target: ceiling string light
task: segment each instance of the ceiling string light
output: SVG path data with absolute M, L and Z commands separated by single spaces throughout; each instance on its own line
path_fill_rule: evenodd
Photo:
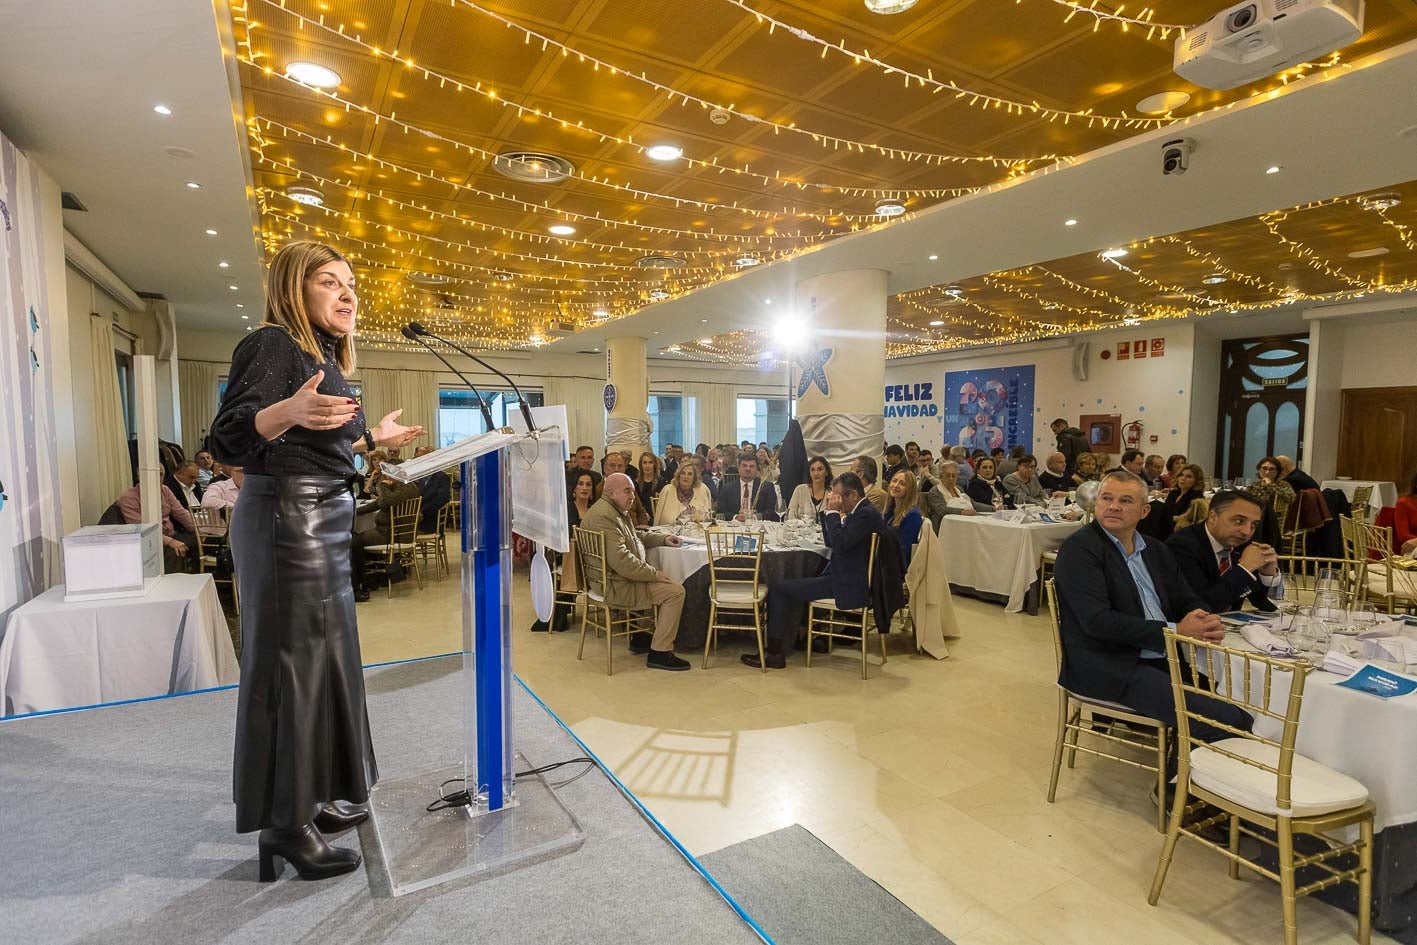
M 324 17 L 312 19 L 287 8 L 282 0 L 259 0 L 296 19 L 299 27 L 318 29 L 362 48 L 373 58 L 396 62 L 417 73 L 426 81 L 436 81 L 440 88 L 451 88 L 456 92 L 477 94 L 487 100 L 514 111 L 520 118 L 528 115 L 551 122 L 567 132 L 579 132 L 597 137 L 601 143 L 614 142 L 651 158 L 655 145 L 645 146 L 629 137 L 587 126 L 584 121 L 561 118 L 548 110 L 525 105 L 502 96 L 492 87 L 479 82 L 465 82 L 416 63 L 398 50 L 388 51 L 364 41 L 361 36 L 347 32 L 343 24 L 336 28 L 324 22 Z M 795 180 L 780 173 L 769 174 L 754 170 L 748 165 L 737 166 L 720 164 L 716 158 L 705 160 L 680 154 L 680 158 L 689 166 L 754 178 L 763 184 L 795 187 L 802 190 L 836 191 L 850 196 L 884 198 L 957 196 L 973 188 L 934 188 L 912 189 L 868 188 L 842 184 Z M 1023 164 L 1070 159 L 1052 155 L 1035 158 L 996 156 L 938 154 L 940 164 L 980 163 L 1000 167 L 1013 167 Z M 266 54 L 257 52 L 252 58 L 264 58 Z
M 1099 254 L 1100 258 L 1117 268 L 1130 274 L 1140 283 L 1163 293 L 1184 297 L 1210 306 L 1223 307 L 1230 305 L 1231 303 L 1178 286 L 1163 283 L 1145 276 L 1137 269 L 1128 266 L 1120 261 L 1120 258 L 1107 256 Z
M 1298 241 L 1287 238 L 1279 231 L 1279 224 L 1288 218 L 1290 213 L 1313 208 L 1312 205 L 1285 211 L 1274 211 L 1260 216 L 1259 220 L 1274 238 L 1279 241 L 1284 248 L 1311 268 L 1322 272 L 1350 286 L 1366 287 L 1366 283 L 1362 280 L 1352 277 L 1309 247 Z
M 1051 2 L 1067 7 L 1070 11 L 1063 21 L 1065 25 L 1080 13 L 1094 17 L 1093 30 L 1097 30 L 1103 22 L 1119 23 L 1124 33 L 1132 26 L 1147 29 L 1146 39 L 1151 39 L 1158 31 L 1162 40 L 1167 39 L 1173 31 L 1183 38 L 1191 27 L 1154 22 L 1155 11 L 1149 8 L 1143 8 L 1135 17 L 1123 15 L 1124 6 L 1119 6 L 1115 12 L 1097 8 L 1099 0 L 1091 0 L 1090 5 L 1072 0 L 1051 0 Z
M 1191 257 L 1206 263 L 1214 271 L 1224 274 L 1230 278 L 1278 296 L 1284 296 L 1288 290 L 1278 284 L 1254 275 L 1238 271 L 1228 267 L 1217 257 L 1198 248 L 1188 241 L 1177 236 L 1172 235 L 1148 239 L 1144 245 L 1156 243 L 1179 246 Z

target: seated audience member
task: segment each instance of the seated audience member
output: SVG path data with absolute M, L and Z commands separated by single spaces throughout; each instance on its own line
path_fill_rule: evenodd
M 653 512 L 654 498 L 659 492 L 662 484 L 663 465 L 658 456 L 648 450 L 640 454 L 638 465 L 638 477 L 636 485 L 637 499 L 642 507 Z
M 198 467 L 198 485 L 204 490 L 217 475 L 216 464 L 212 455 L 209 451 L 202 449 L 195 454 L 194 459 Z
M 832 470 L 826 459 L 820 456 L 814 456 L 807 462 L 808 481 L 799 485 L 795 488 L 789 501 L 786 516 L 788 520 L 807 520 L 816 521 L 831 490 Z
M 654 521 L 654 525 L 669 525 L 677 523 L 682 516 L 693 522 L 704 522 L 711 519 L 713 506 L 709 489 L 701 483 L 697 464 L 692 462 L 680 462 L 674 480 L 661 489 Z
M 679 626 L 684 600 L 684 587 L 646 562 L 646 549 L 663 545 L 678 546 L 682 541 L 675 535 L 640 534 L 628 516 L 635 498 L 634 484 L 625 473 L 614 473 L 606 477 L 601 496 L 581 521 L 582 530 L 598 531 L 603 535 L 607 573 L 606 601 L 613 607 L 644 609 L 653 607 L 657 610 L 654 634 L 642 633 L 630 637 L 630 651 L 637 654 L 646 653 L 648 668 L 675 671 L 689 670 L 690 664 L 675 655 L 673 649 Z
M 889 501 L 884 516 L 888 529 L 900 543 L 907 568 L 912 552 L 918 541 L 924 518 L 917 504 L 918 491 L 914 475 L 908 470 L 902 469 L 890 480 L 888 488 Z
M 994 462 L 996 476 L 999 467 L 1007 460 L 1008 456 L 1007 452 L 1002 448 L 996 447 L 990 451 L 989 456 Z M 975 465 L 978 469 L 978 462 L 976 459 Z
M 910 464 L 911 470 L 916 474 L 919 485 L 924 488 L 927 482 L 933 482 L 937 477 L 933 455 L 930 450 L 916 448 L 916 460 Z
M 1151 454 L 1146 456 L 1143 467 L 1142 475 L 1152 489 L 1158 489 L 1162 487 L 1161 482 L 1165 473 L 1165 464 L 1163 458 L 1158 454 Z
M 905 445 L 905 457 L 907 467 L 913 470 L 918 469 L 920 455 L 922 451 L 918 443 L 914 441 L 908 441 Z
M 351 544 L 351 571 L 356 601 L 363 602 L 370 599 L 370 591 L 365 578 L 366 548 L 390 544 L 392 536 L 392 510 L 399 505 L 420 498 L 421 493 L 417 482 L 404 483 L 389 477 L 383 477 L 374 497 L 375 520 L 374 527 L 353 534 Z M 386 462 L 395 463 L 394 457 L 390 457 Z
M 987 504 L 996 509 L 1002 507 L 1007 498 L 1002 483 L 995 474 L 995 461 L 991 458 L 980 459 L 975 468 L 975 475 L 966 489 L 972 500 L 981 505 Z
M 775 484 L 778 480 L 779 472 L 776 460 L 771 452 L 765 447 L 759 447 L 756 453 L 760 478 L 766 482 Z
M 365 465 L 359 498 L 368 500 L 375 497 L 383 479 L 380 468 L 389 458 L 388 453 L 383 450 L 375 450 L 364 454 Z
M 200 507 L 203 489 L 198 483 L 199 466 L 194 461 L 181 461 L 169 475 L 164 478 L 163 483 L 186 508 Z
M 1039 483 L 1046 495 L 1053 492 L 1068 492 L 1074 488 L 1074 484 L 1066 472 L 1066 460 L 1063 453 L 1056 451 L 1048 455 L 1046 462 L 1046 469 L 1038 474 Z
M 1174 532 L 1166 541 L 1180 568 L 1180 575 L 1211 612 L 1224 612 L 1240 609 L 1247 597 L 1257 610 L 1273 612 L 1276 608 L 1271 599 L 1283 598 L 1284 587 L 1276 552 L 1271 546 L 1251 541 L 1264 513 L 1262 500 L 1243 492 L 1221 491 L 1211 499 L 1206 520 Z
M 1289 504 L 1293 502 L 1296 496 L 1293 486 L 1281 477 L 1280 466 L 1277 458 L 1266 456 L 1261 459 L 1256 467 L 1257 481 L 1246 490 L 1261 501 L 1273 506 L 1277 503 Z
M 1107 469 L 1108 473 L 1121 469 L 1140 477 L 1150 486 L 1150 482 L 1145 476 L 1145 455 L 1141 450 L 1129 449 L 1122 453 L 1120 465 L 1114 469 Z
M 886 492 L 877 485 L 877 465 L 874 459 L 868 456 L 859 456 L 853 462 L 850 471 L 862 482 L 865 490 L 864 496 L 878 512 L 883 513 L 889 498 Z
M 709 451 L 705 460 L 705 466 L 700 477 L 705 486 L 709 488 L 711 496 L 716 501 L 724 479 L 722 461 L 722 454 L 716 447 Z
M 1166 472 L 1162 477 L 1161 486 L 1168 490 L 1174 488 L 1176 475 L 1179 473 L 1180 468 L 1186 464 L 1188 458 L 1183 454 L 1172 454 L 1166 461 Z
M 1209 506 L 1205 497 L 1206 483 L 1205 472 L 1196 464 L 1186 464 L 1177 474 L 1176 485 L 1163 502 L 1162 513 L 1170 522 L 1169 528 L 1164 528 L 1158 533 L 1163 539 L 1173 531 L 1191 526 L 1205 519 Z
M 229 477 L 213 481 L 204 491 L 201 507 L 213 510 L 228 517 L 238 498 L 240 489 L 244 481 L 244 473 L 242 467 L 223 467 L 230 473 Z M 219 537 L 225 535 L 227 528 L 224 524 L 219 526 L 214 525 L 203 532 L 203 536 Z
M 592 446 L 582 445 L 577 448 L 572 456 L 568 469 L 568 484 L 579 471 L 585 471 L 590 473 L 597 488 L 599 488 L 604 476 L 595 469 L 595 452 Z
M 195 553 L 197 546 L 194 521 L 189 511 L 165 484 L 160 487 L 161 515 L 160 520 L 165 563 L 165 573 L 182 572 Z M 136 484 L 119 496 L 115 503 L 126 524 L 139 524 L 142 520 L 140 486 Z
M 960 467 L 951 460 L 942 464 L 936 490 L 941 494 L 945 501 L 944 515 L 961 514 L 968 516 L 982 512 L 991 513 L 995 510 L 992 502 L 986 503 L 977 502 L 969 495 L 967 490 L 960 487 L 958 479 Z
M 1075 470 L 1070 477 L 1074 488 L 1088 481 L 1098 481 L 1100 477 L 1098 472 L 1099 468 L 1096 455 L 1090 452 L 1086 452 L 1079 455 Z
M 1018 459 L 1016 469 L 1003 480 L 1003 487 L 1015 508 L 1021 508 L 1027 505 L 1045 506 L 1046 501 L 1041 484 L 1036 474 L 1037 460 L 1032 454 L 1026 454 Z
M 739 454 L 737 469 L 738 477 L 727 479 L 719 492 L 716 509 L 720 517 L 744 521 L 750 513 L 764 521 L 777 521 L 777 491 L 773 484 L 765 482 L 758 477 L 757 458 L 753 452 L 746 451 Z
M 1049 426 L 1056 439 L 1056 450 L 1065 456 L 1065 475 L 1071 477 L 1076 470 L 1078 458 L 1090 452 L 1090 444 L 1081 430 L 1071 425 L 1063 418 L 1056 418 Z
M 1095 462 L 1097 477 L 1099 480 L 1108 471 L 1113 470 L 1110 453 L 1103 451 L 1096 451 L 1092 453 Z
M 1417 549 L 1417 473 L 1409 482 L 1409 492 L 1398 499 L 1394 511 L 1394 544 L 1401 554 L 1411 556 Z
M 666 444 L 659 487 L 661 488 L 671 482 L 683 457 L 683 449 L 672 443 Z
M 601 465 L 605 479 L 616 473 L 624 474 L 633 483 L 637 483 L 638 471 L 630 467 L 630 456 L 628 452 L 611 450 L 602 458 Z M 640 500 L 637 490 L 628 514 L 636 527 L 647 527 L 650 523 L 650 514 L 647 508 Z
M 438 470 L 417 481 L 418 490 L 422 500 L 420 507 L 420 520 L 417 531 L 421 534 L 432 535 L 437 533 L 437 527 L 440 511 L 451 502 L 451 477 L 444 470 Z M 415 449 L 415 458 L 433 452 L 433 448 L 429 446 L 420 446 Z
M 1280 455 L 1275 458 L 1280 467 L 1282 477 L 1294 490 L 1296 494 L 1309 489 L 1319 489 L 1319 485 L 1311 476 L 1299 469 L 1291 457 Z
M 561 572 L 557 586 L 558 593 L 550 624 L 537 618 L 531 627 L 531 632 L 564 631 L 569 628 L 569 620 L 576 604 L 561 602 L 559 592 L 574 592 L 583 589 L 577 570 L 577 558 L 574 552 L 562 555 L 552 552 L 553 558 L 560 558 Z M 579 469 L 568 479 L 567 509 L 568 533 L 574 543 L 574 528 L 580 525 L 594 503 L 599 497 L 599 486 L 591 470 Z
M 973 476 L 973 467 L 970 462 L 968 450 L 962 446 L 954 446 L 948 450 L 948 460 L 956 464 L 956 473 L 958 482 L 962 487 L 966 486 Z M 940 465 L 943 466 L 943 458 Z
M 1163 542 L 1147 541 L 1136 529 L 1149 510 L 1146 483 L 1133 473 L 1110 473 L 1101 481 L 1094 522 L 1076 531 L 1061 546 L 1054 566 L 1063 654 L 1059 683 L 1078 695 L 1121 703 L 1134 711 L 1172 726 L 1176 721 L 1175 703 L 1165 655 L 1163 628 L 1173 625 L 1179 635 L 1211 642 L 1223 641 L 1225 630 L 1218 617 L 1208 611 L 1179 572 L 1175 558 Z M 1249 730 L 1253 720 L 1245 711 L 1207 696 L 1187 692 L 1186 702 L 1193 710 L 1238 729 Z M 1206 742 L 1231 737 L 1227 730 L 1192 720 L 1191 733 Z M 1182 669 L 1188 678 L 1196 678 L 1189 664 Z
M 767 598 L 768 617 L 765 654 L 767 668 L 785 669 L 787 654 L 792 648 L 801 621 L 803 605 L 815 599 L 831 598 L 839 608 L 867 607 L 871 599 L 868 575 L 871 537 L 886 528 L 882 515 L 865 497 L 865 485 L 855 473 L 845 473 L 836 478 L 822 514 L 824 540 L 832 553 L 826 569 L 819 577 L 780 580 L 770 587 Z M 742 654 L 741 661 L 750 667 L 762 668 L 758 653 Z
M 881 480 L 888 484 L 897 472 L 907 468 L 904 448 L 894 443 L 886 447 L 884 453 L 885 461 L 880 474 Z
M 1026 449 L 1022 446 L 1013 446 L 1005 460 L 996 464 L 996 475 L 1001 481 L 1005 479 L 1017 469 L 1020 462 L 1026 454 Z

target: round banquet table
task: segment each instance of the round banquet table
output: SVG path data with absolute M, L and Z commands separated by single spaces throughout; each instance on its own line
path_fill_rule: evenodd
M 1351 502 L 1357 488 L 1361 486 L 1372 487 L 1368 505 L 1373 515 L 1385 507 L 1395 506 L 1398 498 L 1396 483 L 1346 479 L 1325 480 L 1320 485 L 1321 490 L 1334 489 L 1342 491 Z
M 685 544 L 679 547 L 661 546 L 647 550 L 648 562 L 685 587 L 685 601 L 675 648 L 681 651 L 702 648 L 706 640 L 710 608 L 709 595 L 710 583 L 707 546 L 701 538 L 685 537 Z M 814 543 L 808 547 L 774 543 L 774 529 L 767 527 L 768 544 L 762 555 L 760 581 L 768 588 L 783 580 L 817 576 L 826 565 L 827 547 Z
M 1037 523 L 1021 524 L 987 515 L 948 515 L 941 520 L 939 534 L 948 561 L 951 590 L 1004 602 L 1006 612 L 1038 613 L 1037 593 L 1030 594 L 1030 587 L 1036 583 L 1042 553 L 1056 550 L 1079 527 L 1079 523 Z

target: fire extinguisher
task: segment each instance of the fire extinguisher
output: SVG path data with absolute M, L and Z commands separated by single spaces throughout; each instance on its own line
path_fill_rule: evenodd
M 1132 449 L 1138 449 L 1142 440 L 1143 430 L 1143 424 L 1139 421 L 1134 420 L 1123 427 L 1123 439 L 1127 448 Z

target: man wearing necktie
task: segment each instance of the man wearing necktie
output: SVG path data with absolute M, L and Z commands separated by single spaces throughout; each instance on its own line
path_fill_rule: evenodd
M 737 467 L 738 477 L 727 477 L 719 491 L 716 509 L 721 519 L 733 518 L 739 521 L 745 521 L 749 512 L 755 513 L 758 519 L 765 521 L 778 521 L 776 488 L 759 480 L 756 456 L 749 451 L 740 455 Z
M 1212 612 L 1239 610 L 1247 598 L 1257 610 L 1269 612 L 1276 610 L 1273 600 L 1282 599 L 1284 592 L 1283 578 L 1279 571 L 1277 554 L 1271 546 L 1251 541 L 1253 534 L 1263 515 L 1263 503 L 1258 497 L 1242 491 L 1222 491 L 1213 496 L 1206 520 L 1173 533 L 1167 542 L 1187 583 Z

